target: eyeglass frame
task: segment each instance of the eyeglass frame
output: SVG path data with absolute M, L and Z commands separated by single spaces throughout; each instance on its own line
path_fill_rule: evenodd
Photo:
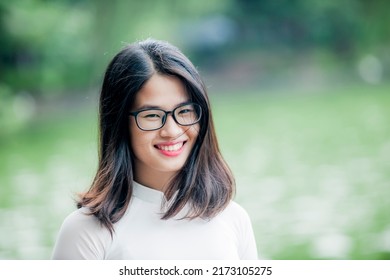
M 202 107 L 197 103 L 191 102 L 187 102 L 182 104 L 181 104 L 176 107 L 172 110 L 170 111 L 166 111 L 162 109 L 158 108 L 146 108 L 138 111 L 130 112 L 129 111 L 129 115 L 134 116 L 136 124 L 138 128 L 144 131 L 153 131 L 161 129 L 166 123 L 169 113 L 172 117 L 176 124 L 183 126 L 189 126 L 193 125 L 197 123 L 201 120 L 202 116 Z M 153 110 L 160 111 L 164 112 L 164 116 L 162 117 L 161 126 L 157 128 L 153 129 L 147 129 L 141 128 L 141 127 L 138 122 L 138 114 L 149 110 Z M 175 116 L 174 112 L 181 107 L 185 106 L 187 105 L 194 105 L 198 106 L 199 110 L 199 115 L 197 121 L 193 123 L 189 124 L 183 124 L 179 123 Z

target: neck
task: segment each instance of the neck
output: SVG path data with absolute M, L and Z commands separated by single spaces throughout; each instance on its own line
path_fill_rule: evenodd
M 143 172 L 143 170 L 138 168 L 135 168 L 134 177 L 135 181 L 144 186 L 158 190 L 165 193 L 169 183 L 171 180 L 176 174 L 176 172 L 162 172 L 155 170 L 151 171 L 151 170 L 146 171 L 148 172 Z

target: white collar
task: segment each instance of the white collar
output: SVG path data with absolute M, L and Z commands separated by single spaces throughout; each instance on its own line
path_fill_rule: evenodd
M 163 192 L 140 184 L 137 182 L 133 181 L 133 196 L 134 196 L 144 201 L 152 203 L 156 203 L 161 204 L 161 203 L 166 201 L 166 199 Z

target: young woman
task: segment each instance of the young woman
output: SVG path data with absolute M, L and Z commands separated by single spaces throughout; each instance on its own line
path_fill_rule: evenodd
M 148 39 L 127 46 L 114 57 L 106 71 L 100 95 L 100 144 L 98 169 L 90 190 L 80 196 L 77 210 L 68 216 L 63 223 L 53 253 L 53 259 L 244 259 L 257 259 L 257 253 L 255 240 L 250 220 L 245 210 L 232 200 L 234 192 L 234 179 L 219 150 L 205 86 L 192 63 L 175 47 L 165 42 Z

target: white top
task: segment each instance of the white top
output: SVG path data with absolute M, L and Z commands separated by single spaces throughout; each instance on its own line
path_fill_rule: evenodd
M 146 259 L 190 260 L 199 259 L 203 260 L 242 259 L 257 259 L 257 253 L 256 244 L 249 216 L 243 208 L 233 201 L 229 203 L 226 209 L 210 220 L 198 218 L 192 220 L 172 218 L 167 220 L 161 220 L 162 204 L 165 198 L 162 192 L 146 187 L 134 182 L 133 187 L 133 196 L 125 215 L 114 226 L 115 231 L 112 238 L 108 230 L 100 224 L 96 217 L 86 214 L 88 210 L 84 208 L 79 209 L 70 214 L 63 223 L 56 242 L 52 258 L 57 259 L 112 259 L 117 260 L 126 259 L 148 260 Z

